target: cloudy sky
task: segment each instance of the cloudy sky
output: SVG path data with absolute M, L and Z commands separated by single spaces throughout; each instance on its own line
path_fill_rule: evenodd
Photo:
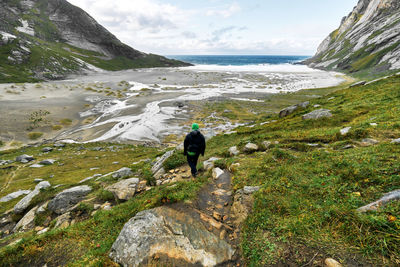
M 341 18 L 349 13 L 359 0 L 201 0 L 67 0 L 71 3 L 82 8 L 121 40 L 134 48 L 145 52 L 165 55 L 232 54 L 246 55 L 250 54 L 265 55 L 310 55 L 314 54 L 320 42 L 331 32 L 339 26 Z

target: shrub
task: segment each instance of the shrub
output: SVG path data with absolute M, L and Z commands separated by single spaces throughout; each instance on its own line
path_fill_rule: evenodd
M 30 132 L 32 133 L 28 133 L 28 138 L 31 140 L 36 140 L 43 136 L 43 133 L 41 132 Z
M 67 118 L 60 120 L 60 123 L 63 125 L 68 126 L 72 124 L 72 120 Z
M 96 195 L 98 199 L 105 201 L 110 201 L 114 200 L 114 195 L 110 192 L 106 190 L 102 189 L 101 190 L 100 189 Z
M 164 162 L 163 166 L 167 172 L 168 170 L 174 169 L 183 165 L 186 163 L 186 157 L 184 156 L 182 151 L 175 151 L 175 153 L 169 158 Z
M 64 127 L 61 125 L 53 125 L 52 128 L 53 130 L 57 131 L 62 129 Z

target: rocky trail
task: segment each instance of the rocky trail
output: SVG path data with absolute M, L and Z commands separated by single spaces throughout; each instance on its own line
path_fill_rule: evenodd
M 236 195 L 233 195 L 230 172 L 214 168 L 213 173 L 213 178 L 199 193 L 197 198 L 191 202 L 168 204 L 168 199 L 165 200 L 166 205 L 139 213 L 126 224 L 112 247 L 110 255 L 113 260 L 125 266 L 137 266 L 141 264 L 171 264 L 175 266 L 241 266 L 240 248 L 238 250 L 240 227 L 242 222 L 247 216 L 252 205 L 252 199 L 251 194 L 260 188 L 250 187 L 238 191 Z M 247 198 L 242 196 L 248 194 Z

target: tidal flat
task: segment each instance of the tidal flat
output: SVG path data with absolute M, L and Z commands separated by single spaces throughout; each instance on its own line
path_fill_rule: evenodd
M 4 149 L 45 140 L 68 140 L 72 142 L 94 142 L 103 141 L 131 143 L 148 143 L 155 144 L 166 143 L 172 146 L 177 145 L 179 140 L 189 129 L 188 125 L 194 120 L 199 120 L 205 134 L 210 137 L 222 131 L 228 131 L 244 122 L 238 117 L 234 107 L 245 107 L 246 111 L 239 114 L 251 113 L 249 122 L 257 117 L 276 112 L 286 104 L 319 96 L 311 94 L 306 97 L 292 97 L 293 93 L 305 89 L 333 87 L 343 82 L 348 78 L 341 74 L 310 69 L 309 67 L 289 65 L 272 69 L 263 67 L 226 67 L 198 66 L 179 68 L 164 68 L 142 69 L 114 72 L 102 72 L 92 73 L 82 76 L 71 76 L 67 80 L 46 82 L 31 84 L 0 84 L 0 121 L 1 125 L 0 134 Z M 225 103 L 224 106 L 231 106 L 217 116 L 215 112 L 208 112 L 207 107 L 216 103 Z M 285 99 L 278 100 L 277 95 Z

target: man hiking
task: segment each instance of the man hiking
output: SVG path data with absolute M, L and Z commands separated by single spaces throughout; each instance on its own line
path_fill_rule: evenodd
M 192 132 L 189 133 L 186 137 L 184 141 L 184 155 L 187 156 L 187 160 L 189 165 L 191 169 L 192 176 L 196 178 L 197 171 L 196 167 L 198 159 L 200 154 L 204 156 L 206 145 L 204 136 L 200 133 L 199 129 L 199 125 L 197 123 L 193 123 L 192 126 Z

